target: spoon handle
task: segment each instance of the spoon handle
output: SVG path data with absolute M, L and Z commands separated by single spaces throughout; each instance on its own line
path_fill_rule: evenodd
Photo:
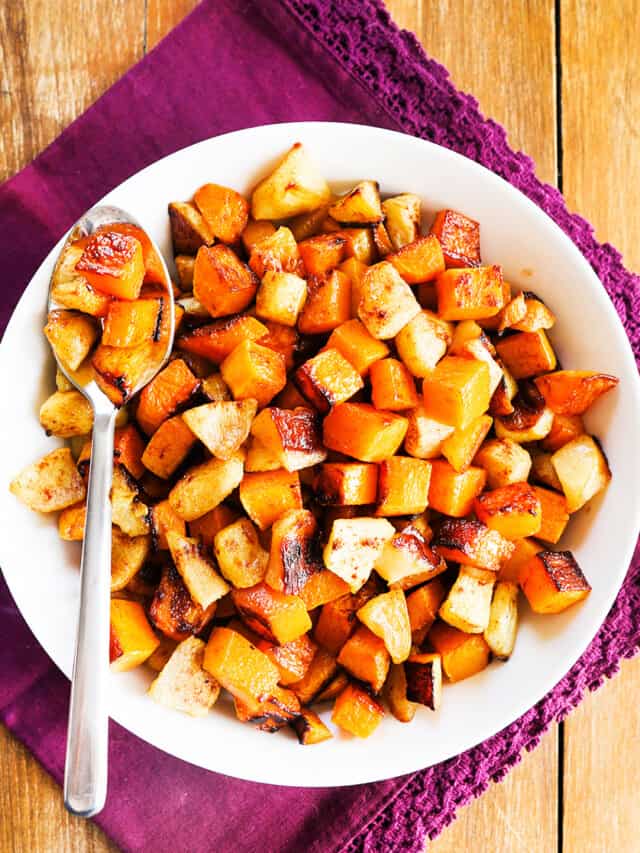
M 108 752 L 108 717 L 107 686 L 110 628 L 111 524 L 110 488 L 112 483 L 115 409 L 103 412 L 95 411 L 89 477 L 85 533 L 82 552 L 80 610 L 72 679 L 64 784 L 64 801 L 67 809 L 78 816 L 89 817 L 100 811 L 106 800 Z

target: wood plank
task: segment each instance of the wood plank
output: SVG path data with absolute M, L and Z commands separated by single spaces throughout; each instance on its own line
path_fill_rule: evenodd
M 522 149 L 536 160 L 538 174 L 543 180 L 554 183 L 556 178 L 555 45 L 553 1 L 541 0 L 524 4 L 496 4 L 488 0 L 444 0 L 438 3 L 410 0 L 388 0 L 387 4 L 398 25 L 415 32 L 430 56 L 446 65 L 455 84 L 463 90 L 472 92 L 479 102 L 481 110 L 505 126 L 512 146 Z M 491 850 L 497 853 L 538 850 L 555 850 L 557 846 L 557 793 L 558 729 L 553 727 L 533 753 L 525 755 L 522 762 L 498 785 L 491 785 L 485 794 L 460 811 L 458 819 L 427 847 L 430 853 L 457 853 L 461 850 Z M 463 37 L 473 32 L 473 38 Z
M 0 136 L 0 180 L 11 175 L 32 159 L 130 67 L 142 55 L 144 30 L 143 23 L 144 0 L 115 3 L 110 0 L 85 0 L 80 15 L 77 0 L 11 0 L 0 5 L 0 126 L 4 130 Z
M 147 50 L 151 50 L 172 29 L 190 12 L 198 5 L 199 0 L 148 0 L 147 9 L 147 23 L 146 27 L 147 35 L 146 40 Z
M 570 208 L 578 210 L 594 224 L 598 238 L 610 241 L 621 250 L 630 269 L 640 269 L 640 209 L 636 189 L 640 182 L 640 163 L 637 154 L 640 137 L 640 90 L 637 85 L 637 46 L 640 35 L 640 5 L 632 0 L 603 6 L 587 0 L 561 0 L 561 24 L 563 187 Z M 566 851 L 592 852 L 638 850 L 638 816 L 635 792 L 640 785 L 640 765 L 635 747 L 640 731 L 636 702 L 640 687 L 640 660 L 623 663 L 621 674 L 595 694 L 587 698 L 565 723 L 564 800 L 563 837 Z

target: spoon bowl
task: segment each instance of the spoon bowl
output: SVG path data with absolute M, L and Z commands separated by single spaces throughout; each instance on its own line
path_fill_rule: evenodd
M 111 516 L 110 492 L 112 483 L 115 420 L 120 406 L 105 393 L 97 382 L 94 370 L 78 372 L 69 370 L 52 347 L 58 368 L 65 377 L 91 404 L 93 411 L 92 445 L 87 494 L 86 517 L 81 563 L 80 610 L 73 668 L 64 783 L 64 802 L 68 810 L 77 816 L 90 817 L 101 810 L 106 800 L 108 737 L 107 685 L 110 630 Z M 161 254 L 153 241 L 132 216 L 119 207 L 103 205 L 91 208 L 69 231 L 51 279 L 48 302 L 48 312 L 64 307 L 55 301 L 54 286 L 58 267 L 68 247 L 77 241 L 109 226 L 133 226 L 144 233 L 161 271 L 163 282 L 153 283 L 166 291 L 167 321 L 162 323 L 162 337 L 149 350 L 150 359 L 123 401 L 127 402 L 159 372 L 170 356 L 175 331 L 173 293 L 170 277 Z

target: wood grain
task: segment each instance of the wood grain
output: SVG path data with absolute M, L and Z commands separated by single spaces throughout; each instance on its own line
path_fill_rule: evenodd
M 640 37 L 640 4 L 634 0 L 625 0 L 612 4 L 600 4 L 591 0 L 561 0 L 563 188 L 570 208 L 577 209 L 595 225 L 598 238 L 611 241 L 623 252 L 627 266 L 640 270 L 640 205 L 637 201 L 637 189 L 640 184 L 640 90 L 637 73 L 637 48 Z M 599 853 L 603 851 L 635 851 L 639 850 L 637 794 L 640 784 L 638 696 L 640 692 L 640 660 L 624 663 L 620 675 L 582 703 L 565 724 L 563 839 L 567 853 Z

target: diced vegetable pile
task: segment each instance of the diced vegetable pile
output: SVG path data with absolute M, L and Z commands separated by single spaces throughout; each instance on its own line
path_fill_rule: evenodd
M 573 514 L 607 485 L 611 475 L 600 444 L 584 430 L 582 415 L 618 379 L 590 371 L 558 370 L 549 332 L 556 318 L 534 292 L 514 292 L 498 265 L 482 265 L 479 223 L 452 209 L 438 212 L 428 234 L 421 234 L 421 199 L 409 192 L 382 200 L 377 182 L 367 179 L 337 198 L 298 143 L 247 199 L 231 188 L 205 183 L 190 201 L 169 204 L 176 270 L 176 338 L 171 360 L 123 410 L 114 452 L 111 668 L 122 671 L 145 663 L 157 673 L 148 693 L 165 706 L 205 716 L 223 689 L 232 695 L 238 719 L 271 732 L 290 725 L 304 744 L 319 743 L 332 735 L 313 707 L 333 702 L 332 721 L 348 733 L 367 738 L 388 709 L 400 721 L 409 722 L 421 706 L 438 710 L 443 679 L 456 683 L 511 655 L 516 637 L 520 591 L 535 613 L 556 614 L 586 597 L 591 588 L 570 551 L 554 550 Z M 157 264 L 144 233 L 126 234 L 128 253 L 104 252 L 124 236 L 107 230 L 97 241 L 69 245 L 55 271 L 54 292 L 59 305 L 44 331 L 70 374 L 93 370 L 106 394 L 126 405 L 157 338 L 162 306 L 152 289 Z M 58 389 L 42 406 L 40 421 L 48 432 L 71 440 L 17 476 L 12 491 L 34 510 L 58 513 L 59 535 L 69 541 L 83 539 L 91 424 L 91 407 L 59 372 Z

